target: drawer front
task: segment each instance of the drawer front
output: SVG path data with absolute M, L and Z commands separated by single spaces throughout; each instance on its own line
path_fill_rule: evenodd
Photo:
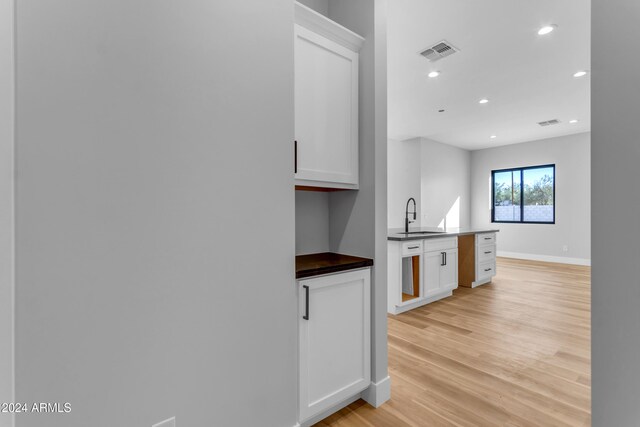
M 494 233 L 484 233 L 482 234 L 476 234 L 476 244 L 477 246 L 490 245 L 495 245 L 496 241 L 496 234 Z
M 495 276 L 496 272 L 496 265 L 495 261 L 492 261 L 478 264 L 478 270 L 476 276 L 476 280 L 479 281 Z
M 437 238 L 424 239 L 424 252 L 443 251 L 441 250 L 457 249 L 457 237 L 453 236 L 455 237 Z
M 422 253 L 423 246 L 423 242 L 420 240 L 415 240 L 417 241 L 413 241 L 403 242 L 402 247 L 402 256 L 414 255 L 418 255 Z
M 484 245 L 477 248 L 477 255 L 478 263 L 495 262 L 496 254 L 496 244 L 492 245 Z

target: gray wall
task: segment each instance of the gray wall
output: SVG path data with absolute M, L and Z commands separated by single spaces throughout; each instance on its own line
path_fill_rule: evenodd
M 291 142 L 293 138 L 293 8 L 290 0 L 208 1 L 64 0 L 53 2 L 22 1 L 18 10 L 17 171 L 16 400 L 30 402 L 72 402 L 70 415 L 31 415 L 18 418 L 18 427 L 148 426 L 175 414 L 179 426 L 293 426 L 296 422 L 296 383 L 297 300 L 294 279 L 294 199 Z
M 375 149 L 374 153 L 375 157 L 374 163 L 375 201 L 374 209 L 375 217 L 375 257 L 376 261 L 372 305 L 372 312 L 374 317 L 372 321 L 372 371 L 372 378 L 374 382 L 379 382 L 388 377 L 387 318 L 387 221 L 386 206 L 388 202 L 387 175 L 387 137 L 388 133 L 387 124 L 387 20 L 388 0 L 374 0 L 374 39 L 375 43 L 374 56 L 374 111 L 373 118 Z M 388 396 L 378 396 L 377 400 L 380 404 Z
M 386 279 L 386 161 L 387 141 L 386 118 L 386 0 L 329 0 L 329 17 L 365 38 L 365 43 L 360 53 L 359 98 L 359 127 L 360 143 L 359 148 L 360 188 L 357 192 L 351 191 L 335 192 L 330 194 L 330 243 L 332 251 L 374 258 L 375 262 L 372 284 L 372 356 L 372 381 L 377 382 L 387 377 Z
M 638 366 L 640 350 L 640 227 L 638 219 L 640 210 L 640 144 L 638 138 L 640 131 L 638 87 L 637 77 L 640 73 L 640 62 L 636 54 L 640 49 L 640 29 L 637 22 L 640 17 L 640 4 L 635 0 L 593 0 L 592 19 L 592 197 L 592 313 L 593 425 L 597 427 L 613 426 L 622 427 L 637 426 L 640 419 L 640 370 Z
M 329 235 L 330 231 L 329 220 L 329 193 L 325 192 L 299 191 L 295 191 L 295 214 L 296 228 L 295 226 L 296 255 L 325 252 L 330 251 Z
M 14 2 L 10 0 L 0 0 L 0 402 L 14 402 L 13 393 L 13 238 L 13 212 L 14 208 L 13 197 L 14 173 L 13 169 L 14 151 L 13 129 L 14 115 L 14 81 L 13 77 L 14 65 L 13 34 Z M 0 412 L 0 427 L 11 427 L 13 419 L 13 415 Z
M 587 213 L 591 210 L 590 183 L 590 133 L 584 133 L 475 151 L 471 155 L 472 162 L 471 191 L 473 197 L 471 210 L 473 227 L 490 228 L 499 228 L 498 244 L 499 254 L 529 258 L 547 259 L 551 261 L 589 264 L 590 257 L 590 217 Z M 549 164 L 556 164 L 556 221 L 555 225 L 529 224 L 491 224 L 491 171 L 505 168 Z M 563 251 L 564 245 L 568 246 L 568 252 Z
M 326 16 L 330 15 L 329 14 L 329 0 L 299 0 L 300 3 Z

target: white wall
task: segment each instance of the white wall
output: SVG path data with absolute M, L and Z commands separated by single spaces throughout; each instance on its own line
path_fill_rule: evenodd
M 175 415 L 179 426 L 293 426 L 296 422 L 296 383 L 297 299 L 294 278 L 294 198 L 291 142 L 293 138 L 293 8 L 290 0 L 145 1 L 141 0 L 61 0 L 53 2 L 20 2 L 17 18 L 18 40 L 16 238 L 16 400 L 23 402 L 71 402 L 70 415 L 30 415 L 17 418 L 17 427 L 147 426 Z
M 14 52 L 13 47 L 14 39 L 13 34 L 14 4 L 13 0 L 0 0 L 0 402 L 13 402 L 13 333 L 13 272 L 14 268 L 13 249 L 14 171 L 13 167 L 14 153 L 14 137 L 13 133 L 14 121 Z M 0 413 L 0 427 L 12 427 L 13 414 Z
M 471 155 L 472 162 L 471 189 L 473 196 L 471 212 L 473 227 L 501 229 L 498 238 L 498 254 L 508 256 L 572 263 L 588 264 L 590 259 L 590 219 L 588 213 L 591 207 L 590 200 L 590 133 L 584 133 L 475 151 Z M 491 223 L 491 171 L 506 168 L 537 165 L 556 164 L 556 223 L 552 225 L 534 224 L 515 224 Z M 562 251 L 566 244 L 568 252 Z
M 637 426 L 640 419 L 640 371 L 638 364 L 640 349 L 640 226 L 638 219 L 640 210 L 640 121 L 638 115 L 640 100 L 637 95 L 637 77 L 640 73 L 640 63 L 637 54 L 629 54 L 640 50 L 640 28 L 638 24 L 640 5 L 637 0 L 592 0 L 592 175 L 592 333 L 592 403 L 594 427 L 615 426 L 626 427 Z
M 440 143 L 424 138 L 417 138 L 404 141 L 389 141 L 388 150 L 388 184 L 389 192 L 388 219 L 390 228 L 403 228 L 407 201 L 411 197 L 415 198 L 418 205 L 418 220 L 409 227 L 443 227 L 454 228 L 470 226 L 470 160 L 471 156 L 469 151 Z
M 408 199 L 412 196 L 416 201 L 418 210 L 420 214 L 421 186 L 421 146 L 419 139 L 403 141 L 388 140 L 388 203 L 387 208 L 389 228 L 400 228 L 404 227 L 405 212 Z M 418 216 L 417 221 L 410 226 L 415 227 L 420 226 L 420 217 Z
M 422 138 L 421 143 L 422 150 L 421 155 L 421 225 L 428 227 L 464 228 L 469 227 L 471 222 L 470 217 L 470 171 L 471 165 L 470 160 L 471 156 L 469 151 Z
M 296 255 L 326 252 L 330 252 L 329 235 L 330 231 L 329 218 L 329 193 L 325 192 L 299 191 L 295 191 L 295 210 L 296 232 L 295 236 L 296 246 Z

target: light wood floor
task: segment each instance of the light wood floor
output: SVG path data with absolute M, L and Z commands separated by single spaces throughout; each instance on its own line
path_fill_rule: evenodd
M 385 427 L 422 426 L 590 426 L 590 268 L 498 258 L 498 274 L 491 283 L 475 289 L 459 288 L 452 297 L 397 316 L 388 316 L 389 370 L 392 381 L 392 399 L 376 410 L 360 400 L 321 422 L 316 426 L 362 426 Z

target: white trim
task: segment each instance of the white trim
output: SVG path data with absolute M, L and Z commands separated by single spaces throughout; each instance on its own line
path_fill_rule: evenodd
M 390 307 L 388 311 L 390 314 L 397 315 L 424 305 L 449 297 L 453 294 L 453 289 L 448 289 L 435 294 L 428 297 L 418 297 L 398 304 L 394 307 Z
M 176 418 L 175 416 L 155 424 L 151 427 L 175 427 L 176 425 Z
M 567 264 L 587 266 L 591 266 L 591 259 L 563 257 L 546 255 L 522 253 L 501 251 L 497 251 L 497 256 L 500 257 L 513 258 L 520 259 L 546 262 Z
M 295 183 L 296 186 L 303 186 L 323 188 L 348 189 L 355 190 L 359 190 L 359 184 L 354 184 L 334 182 L 326 181 L 308 180 L 304 179 L 296 178 Z
M 298 426 L 303 427 L 309 427 L 330 416 L 354 402 L 361 398 L 361 393 L 357 393 L 349 398 L 319 413 L 304 421 L 299 422 Z
M 484 284 L 490 283 L 492 279 L 495 276 L 491 276 L 481 280 L 472 282 L 471 288 L 475 288 Z
M 325 16 L 297 2 L 294 2 L 295 23 L 299 24 L 355 52 L 359 52 L 365 40 L 363 37 L 331 20 Z
M 384 403 L 390 399 L 391 395 L 391 381 L 389 376 L 388 376 L 376 383 L 372 383 L 367 389 L 362 392 L 362 399 L 364 400 L 372 406 L 376 408 L 380 407 Z

